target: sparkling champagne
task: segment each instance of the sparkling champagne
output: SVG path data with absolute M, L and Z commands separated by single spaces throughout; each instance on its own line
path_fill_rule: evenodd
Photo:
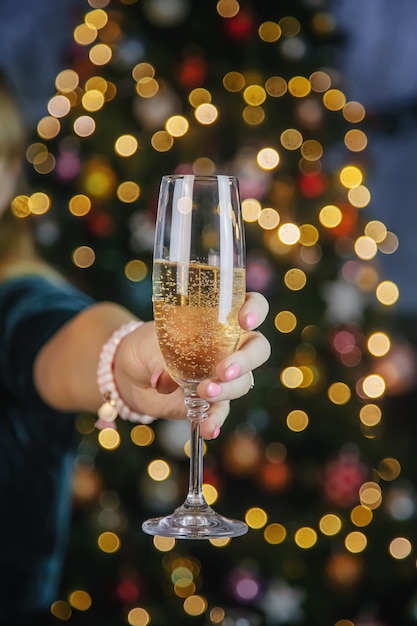
M 245 268 L 224 269 L 214 266 L 196 263 L 182 264 L 166 261 L 155 261 L 153 271 L 153 295 L 154 317 L 160 348 L 170 374 L 177 381 L 193 382 L 202 380 L 213 375 L 216 364 L 223 358 L 235 350 L 238 342 L 241 330 L 238 321 L 238 312 L 244 301 L 246 290 Z

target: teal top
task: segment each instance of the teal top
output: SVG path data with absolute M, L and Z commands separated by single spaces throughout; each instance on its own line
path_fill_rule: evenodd
M 51 605 L 57 598 L 68 533 L 71 497 L 71 484 L 75 438 L 74 415 L 57 411 L 46 405 L 36 392 L 32 374 L 34 361 L 39 350 L 58 329 L 81 311 L 93 303 L 92 299 L 65 282 L 54 281 L 38 276 L 30 275 L 7 280 L 0 284 L 0 535 L 1 539 L 0 562 L 0 624 L 19 623 L 20 616 L 48 613 Z

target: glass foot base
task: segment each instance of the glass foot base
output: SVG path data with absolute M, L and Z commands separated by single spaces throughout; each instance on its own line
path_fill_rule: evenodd
M 242 521 L 227 518 L 220 515 L 215 512 L 209 507 L 198 507 L 184 508 L 180 507 L 170 515 L 163 517 L 152 518 L 146 521 L 142 525 L 142 529 L 146 534 L 183 539 L 212 539 L 226 537 L 237 537 L 245 534 L 248 530 L 248 526 Z

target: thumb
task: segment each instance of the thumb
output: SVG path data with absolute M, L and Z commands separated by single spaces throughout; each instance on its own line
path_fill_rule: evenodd
M 166 370 L 161 368 L 155 370 L 152 374 L 150 379 L 151 387 L 155 389 L 160 393 L 164 394 L 168 394 L 174 391 L 178 388 L 178 385 L 171 377 Z

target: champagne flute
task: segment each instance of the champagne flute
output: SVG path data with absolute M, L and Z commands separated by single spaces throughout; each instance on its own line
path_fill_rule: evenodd
M 209 403 L 198 396 L 197 389 L 199 382 L 214 375 L 216 364 L 236 349 L 241 330 L 238 321 L 238 312 L 244 301 L 246 289 L 245 262 L 245 244 L 237 178 L 230 176 L 167 175 L 162 178 L 159 195 L 153 266 L 153 299 L 154 317 L 159 344 L 168 371 L 172 377 L 184 390 L 187 415 L 191 424 L 189 488 L 185 501 L 171 515 L 149 519 L 142 524 L 143 531 L 149 534 L 178 538 L 199 539 L 240 536 L 247 532 L 247 526 L 243 521 L 226 518 L 215 512 L 205 500 L 202 489 L 203 461 L 203 441 L 200 434 L 200 425 L 207 415 Z

